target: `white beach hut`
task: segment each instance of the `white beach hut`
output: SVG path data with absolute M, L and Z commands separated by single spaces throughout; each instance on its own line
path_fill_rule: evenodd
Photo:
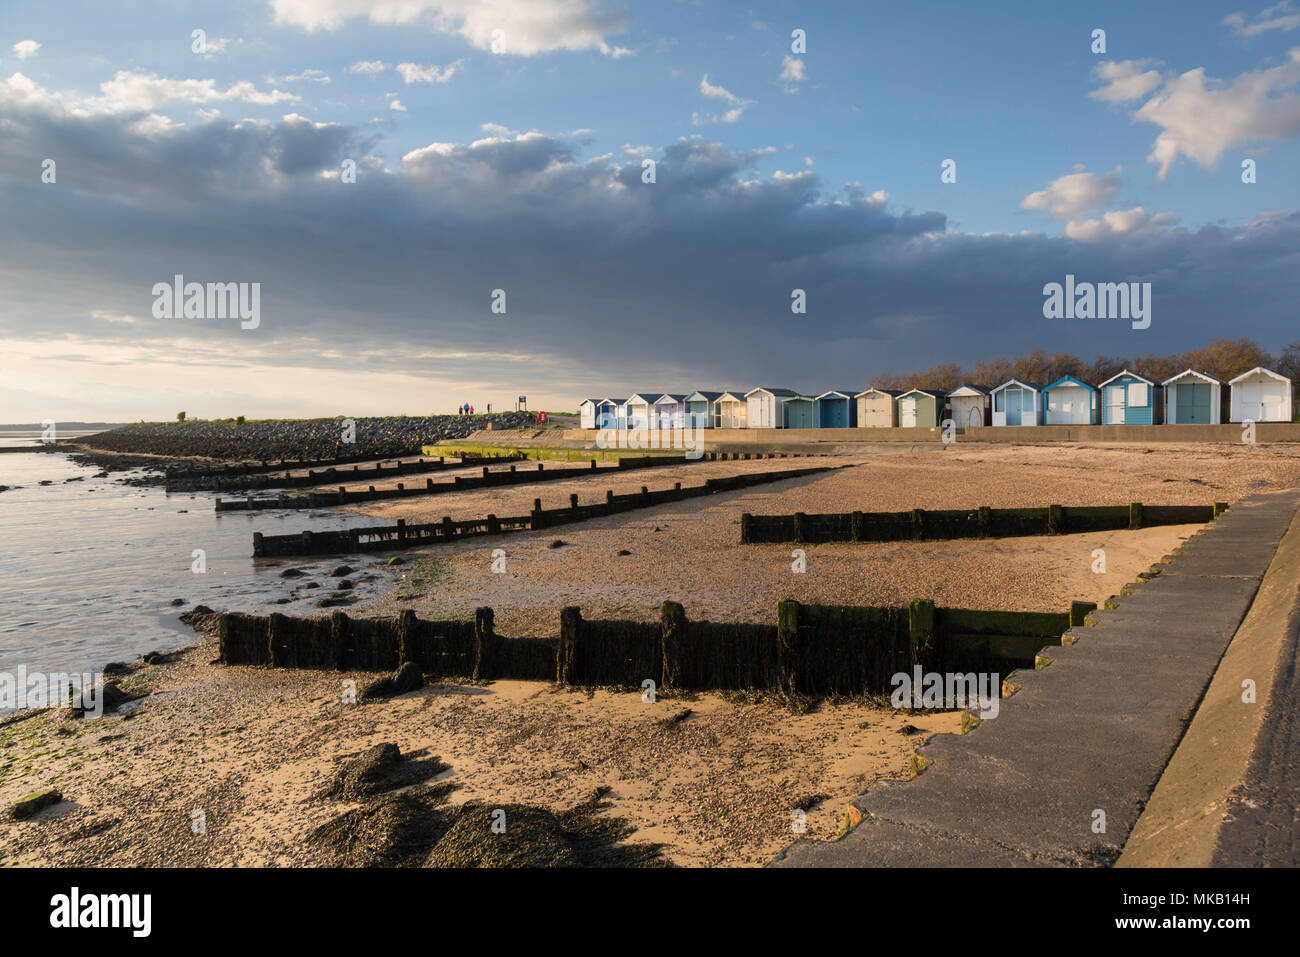
M 648 429 L 652 427 L 654 404 L 661 394 L 657 393 L 646 392 L 632 394 L 622 405 L 622 420 L 626 429 Z
M 747 427 L 747 419 L 748 405 L 745 392 L 738 390 L 730 390 L 722 393 L 717 399 L 718 419 L 718 427 L 725 429 L 743 429 Z
M 950 409 L 950 416 L 955 426 L 962 428 L 979 427 L 991 424 L 991 404 L 990 391 L 982 386 L 963 383 L 956 389 L 947 393 Z
M 653 406 L 653 416 L 654 428 L 663 430 L 676 429 L 682 428 L 685 424 L 687 407 L 687 394 L 663 394 L 656 399 Z
M 747 421 L 746 428 L 752 429 L 763 428 L 786 428 L 785 401 L 792 399 L 798 399 L 800 395 L 792 390 L 781 388 L 760 387 L 749 391 L 745 397 L 747 405 Z
M 1231 396 L 1230 421 L 1237 423 L 1246 421 L 1261 422 L 1293 422 L 1292 382 L 1276 372 L 1258 367 L 1229 381 Z
M 1023 382 L 1013 378 L 992 390 L 992 422 L 993 426 L 1036 426 L 1040 424 L 1042 407 L 1041 388 L 1035 384 Z
M 1226 383 L 1214 376 L 1190 369 L 1163 381 L 1164 397 L 1164 423 L 1169 424 L 1221 424 L 1223 388 Z

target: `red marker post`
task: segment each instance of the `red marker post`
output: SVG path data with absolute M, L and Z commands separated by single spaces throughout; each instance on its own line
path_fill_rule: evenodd
M 547 420 L 547 416 L 545 412 L 538 412 L 537 419 L 538 424 L 545 424 Z

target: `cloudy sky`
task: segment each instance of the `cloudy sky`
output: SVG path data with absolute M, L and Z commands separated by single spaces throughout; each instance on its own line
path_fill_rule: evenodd
M 805 390 L 864 386 L 874 374 L 1038 349 L 1093 355 L 1180 351 L 1219 336 L 1252 336 L 1274 350 L 1300 337 L 1300 6 L 1194 2 L 1001 5 L 997 14 L 967 0 L 910 4 L 646 2 L 591 0 L 117 0 L 111 5 L 51 0 L 0 6 L 0 421 L 195 417 L 446 412 L 460 402 L 574 409 L 583 396 L 777 385 Z M 1114 320 L 1043 318 L 1044 283 L 1078 281 L 1152 283 L 1151 328 Z M 153 287 L 181 274 L 187 282 L 261 283 L 258 327 L 223 318 L 155 318 Z M 793 289 L 805 291 L 806 314 L 791 312 Z M 1255 183 L 1243 183 L 1244 160 L 1254 160 Z

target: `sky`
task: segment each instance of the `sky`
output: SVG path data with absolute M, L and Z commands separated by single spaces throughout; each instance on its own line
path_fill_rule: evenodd
M 1300 1 L 1046 4 L 610 2 L 603 0 L 119 0 L 110 6 L 49 0 L 0 8 L 0 422 L 145 419 L 442 413 L 461 404 L 575 410 L 582 398 L 776 385 L 811 392 L 868 385 L 874 375 L 1040 350 L 1092 356 L 1180 352 L 1219 337 L 1249 336 L 1275 351 L 1300 337 Z M 1045 285 L 1077 282 L 1150 284 L 1150 325 L 1119 318 L 1045 318 Z M 258 284 L 255 321 L 168 309 L 159 298 L 177 275 L 186 283 Z

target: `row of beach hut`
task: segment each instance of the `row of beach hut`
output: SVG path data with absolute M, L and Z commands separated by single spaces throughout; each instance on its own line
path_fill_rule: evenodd
M 1013 378 L 992 389 L 966 383 L 949 392 L 918 388 L 905 391 L 869 388 L 864 391 L 830 390 L 814 396 L 774 387 L 681 394 L 637 393 L 625 398 L 586 399 L 581 406 L 581 427 L 589 429 L 668 429 L 690 427 L 733 429 L 786 428 L 937 427 L 949 418 L 961 429 L 982 426 L 1213 424 L 1224 422 L 1292 422 L 1292 382 L 1278 373 L 1258 367 L 1227 382 L 1191 368 L 1160 383 L 1127 369 L 1095 386 L 1068 375 L 1045 387 Z

